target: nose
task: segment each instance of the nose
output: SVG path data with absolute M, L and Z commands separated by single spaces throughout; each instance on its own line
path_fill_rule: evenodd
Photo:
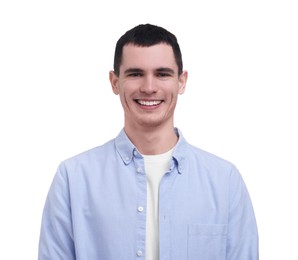
M 143 80 L 141 84 L 140 91 L 147 94 L 151 94 L 157 92 L 157 89 L 156 82 L 153 76 L 149 75 L 147 75 L 147 76 L 143 78 Z

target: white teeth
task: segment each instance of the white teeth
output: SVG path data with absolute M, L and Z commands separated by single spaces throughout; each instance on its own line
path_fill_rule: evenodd
M 149 106 L 153 106 L 157 105 L 161 103 L 161 101 L 148 101 L 138 100 L 138 103 L 142 105 Z

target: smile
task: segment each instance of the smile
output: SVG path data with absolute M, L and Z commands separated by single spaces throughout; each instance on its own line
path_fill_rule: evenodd
M 137 103 L 143 106 L 156 106 L 162 103 L 162 101 L 160 100 L 149 100 L 151 101 L 147 100 L 136 100 Z

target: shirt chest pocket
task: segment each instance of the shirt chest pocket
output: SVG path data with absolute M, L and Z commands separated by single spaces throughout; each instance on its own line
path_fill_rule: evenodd
M 227 225 L 212 225 L 192 224 L 188 224 L 188 260 L 226 260 L 226 255 Z

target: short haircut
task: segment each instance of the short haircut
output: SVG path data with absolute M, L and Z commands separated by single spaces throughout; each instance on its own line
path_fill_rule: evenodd
M 123 47 L 130 44 L 137 46 L 144 47 L 149 47 L 157 44 L 164 43 L 172 47 L 176 63 L 178 67 L 178 75 L 181 75 L 183 68 L 182 56 L 178 42 L 176 36 L 170 32 L 163 28 L 155 25 L 147 24 L 142 24 L 133 28 L 128 31 L 122 36 L 118 40 L 116 45 L 114 59 L 114 73 L 119 77 L 120 70 L 120 66 L 122 61 Z

